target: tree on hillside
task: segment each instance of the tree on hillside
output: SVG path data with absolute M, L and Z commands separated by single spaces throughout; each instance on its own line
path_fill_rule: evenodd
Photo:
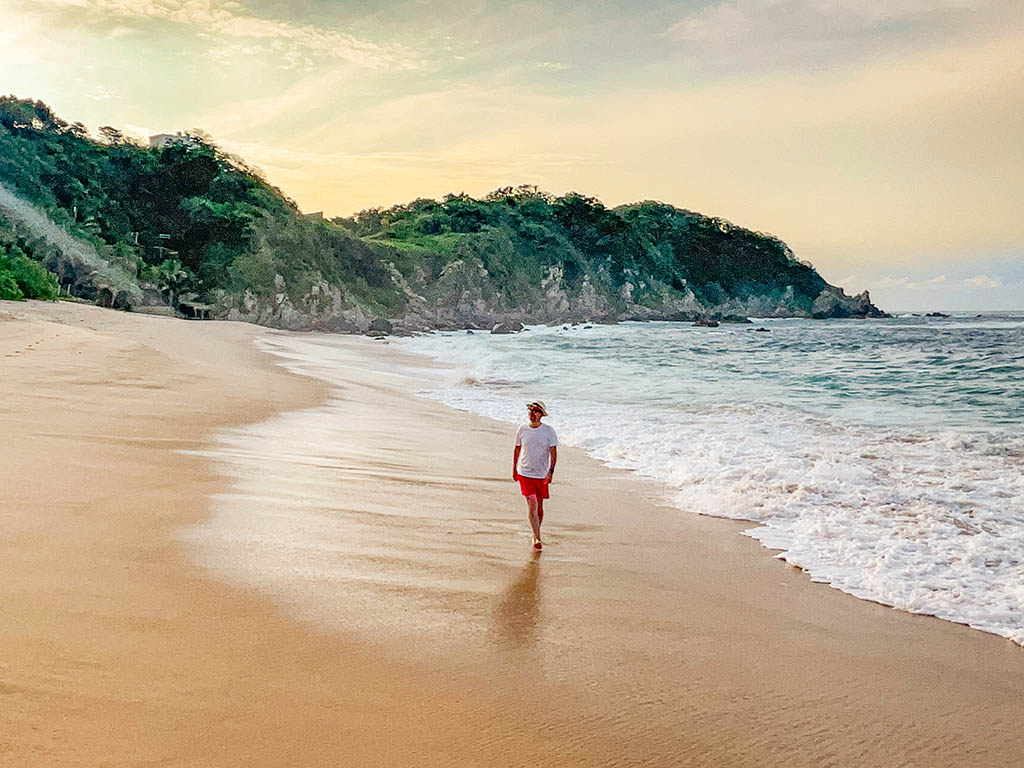
M 181 294 L 190 288 L 194 282 L 194 275 L 190 270 L 184 267 L 178 259 L 167 259 L 158 265 L 153 272 L 158 288 L 164 293 L 170 305 L 177 308 Z
M 130 147 L 140 149 L 142 144 L 136 139 L 125 134 L 121 131 L 111 126 L 101 126 L 98 130 L 101 140 L 108 145 L 114 147 Z

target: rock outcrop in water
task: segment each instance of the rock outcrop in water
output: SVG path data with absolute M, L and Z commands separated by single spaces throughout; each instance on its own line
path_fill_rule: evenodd
M 368 211 L 331 221 L 306 215 L 240 160 L 225 154 L 199 135 L 157 148 L 139 146 L 111 127 L 103 128 L 103 142 L 91 139 L 82 126 L 60 121 L 44 103 L 0 98 L 0 181 L 10 193 L 0 200 L 0 224 L 13 218 L 50 243 L 46 265 L 57 274 L 63 291 L 122 308 L 166 302 L 184 316 L 226 318 L 282 328 L 384 333 L 544 322 L 644 320 L 731 321 L 748 316 L 873 317 L 882 315 L 865 292 L 854 297 L 827 283 L 779 239 L 719 219 L 650 200 L 609 210 L 598 200 L 571 192 L 558 198 L 533 187 L 502 188 L 480 199 L 457 195 Z

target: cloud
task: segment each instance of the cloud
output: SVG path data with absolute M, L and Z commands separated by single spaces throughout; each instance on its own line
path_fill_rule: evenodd
M 963 279 L 964 286 L 971 288 L 995 289 L 1003 287 L 1003 282 L 999 279 L 995 279 L 983 274 L 971 278 Z
M 194 28 L 218 43 L 211 49 L 214 57 L 221 60 L 232 55 L 259 53 L 283 55 L 290 66 L 303 63 L 310 57 L 339 60 L 362 67 L 379 70 L 411 69 L 421 66 L 418 57 L 405 48 L 395 45 L 382 45 L 360 39 L 344 31 L 249 14 L 239 3 L 228 0 L 42 0 L 36 5 L 45 5 L 59 10 L 88 12 L 91 17 L 103 16 L 115 19 L 142 19 L 166 21 Z M 111 35 L 124 26 L 118 25 L 111 30 Z
M 114 40 L 131 36 L 137 34 L 137 31 L 126 26 L 122 25 L 119 25 L 114 27 L 107 33 L 106 38 L 110 40 Z
M 737 3 L 725 2 L 696 11 L 672 25 L 663 33 L 663 37 L 682 42 L 730 41 L 745 37 L 750 34 L 755 17 L 750 8 L 742 8 Z M 743 2 L 744 6 L 751 4 Z
M 118 94 L 112 90 L 102 85 L 97 85 L 83 95 L 94 101 L 107 101 L 112 99 L 119 98 Z
M 1002 263 L 988 262 L 986 266 L 993 268 L 979 274 L 966 271 L 970 267 L 961 263 L 952 266 L 952 271 L 929 277 L 925 274 L 876 276 L 867 275 L 862 282 L 869 287 L 875 302 L 889 310 L 907 311 L 944 310 L 1024 310 L 1024 282 L 1015 276 L 1024 268 L 1024 262 Z M 980 264 L 973 268 L 978 270 Z
M 561 153 L 520 153 L 513 157 L 501 157 L 464 148 L 454 148 L 440 152 L 380 151 L 356 153 L 350 152 L 323 152 L 289 149 L 250 142 L 223 141 L 223 148 L 242 157 L 261 168 L 272 167 L 299 171 L 311 167 L 341 170 L 358 166 L 365 170 L 379 169 L 385 166 L 394 166 L 406 169 L 431 169 L 435 173 L 440 170 L 464 173 L 479 169 L 503 173 L 520 172 L 528 168 L 577 165 L 595 161 L 587 155 L 568 155 Z
M 993 4 L 991 0 L 811 0 L 728 0 L 695 10 L 665 30 L 662 36 L 676 40 L 699 40 L 734 39 L 741 34 L 761 33 L 764 25 L 773 25 L 783 20 L 801 22 L 797 30 L 804 34 L 825 28 L 840 25 L 848 31 L 874 27 L 900 21 L 919 20 L 962 11 L 976 12 Z
M 914 285 L 918 285 L 915 283 L 912 284 L 909 278 L 905 276 L 899 277 L 885 276 L 877 281 L 878 286 L 886 288 L 905 288 Z
M 699 45 L 703 50 L 721 43 L 731 47 L 741 40 L 756 49 L 763 44 L 766 51 L 775 48 L 779 54 L 788 55 L 795 50 L 816 50 L 822 42 L 832 41 L 846 43 L 866 36 L 883 35 L 904 40 L 907 27 L 923 28 L 938 26 L 958 27 L 966 21 L 974 22 L 1002 13 L 999 0 L 726 0 L 695 9 L 665 29 L 660 36 L 676 42 Z
M 935 277 L 913 280 L 905 276 L 896 277 L 888 276 L 879 279 L 876 284 L 880 287 L 887 288 L 917 289 L 920 288 L 932 288 L 943 285 L 947 280 L 946 275 L 942 274 Z
M 541 61 L 536 64 L 536 68 L 555 71 L 565 71 L 573 68 L 572 65 L 563 62 L 553 61 Z
M 857 275 L 852 273 L 844 276 L 833 282 L 833 284 L 844 287 L 847 286 L 857 284 L 858 280 Z

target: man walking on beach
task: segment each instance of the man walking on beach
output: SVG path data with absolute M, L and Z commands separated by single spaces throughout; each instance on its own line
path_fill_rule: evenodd
M 542 549 L 540 529 L 543 518 L 543 501 L 549 497 L 548 487 L 553 478 L 557 457 L 557 437 L 552 427 L 541 423 L 541 418 L 548 416 L 544 403 L 538 400 L 527 404 L 529 424 L 520 426 L 516 432 L 512 475 L 513 479 L 519 482 L 522 494 L 527 500 L 529 519 L 533 534 L 533 547 L 538 550 Z

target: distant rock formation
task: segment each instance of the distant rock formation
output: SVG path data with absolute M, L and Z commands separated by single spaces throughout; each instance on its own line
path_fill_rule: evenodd
M 869 294 L 866 290 L 855 296 L 849 297 L 839 288 L 830 285 L 825 287 L 815 300 L 811 310 L 811 317 L 818 319 L 858 317 L 886 317 L 887 315 L 871 303 Z

